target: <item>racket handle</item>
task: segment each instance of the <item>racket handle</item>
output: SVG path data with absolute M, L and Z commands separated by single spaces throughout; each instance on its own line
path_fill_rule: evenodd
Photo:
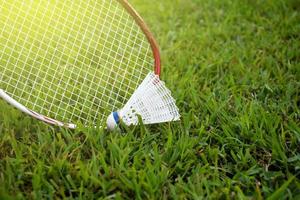
M 0 97 L 16 108 L 29 115 L 32 115 L 32 113 L 24 106 L 15 100 L 6 93 L 5 93 L 3 89 L 0 89 Z
M 3 89 L 0 89 L 0 98 L 4 99 L 6 101 L 13 106 L 23 112 L 35 118 L 45 122 L 49 124 L 61 126 L 73 129 L 76 128 L 76 125 L 71 123 L 63 123 L 59 121 L 53 119 L 40 114 L 30 110 L 26 107 L 20 103 L 18 102 L 7 94 Z

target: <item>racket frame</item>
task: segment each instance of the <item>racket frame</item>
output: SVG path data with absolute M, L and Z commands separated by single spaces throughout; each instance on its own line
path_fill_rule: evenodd
M 154 71 L 156 75 L 160 76 L 161 70 L 161 61 L 159 49 L 158 45 L 153 35 L 148 27 L 142 18 L 137 12 L 129 3 L 127 0 L 117 0 L 119 3 L 123 5 L 123 6 L 127 11 L 134 19 L 136 22 L 140 27 L 144 33 L 148 40 L 151 46 L 152 52 L 153 52 L 153 56 L 155 61 L 154 66 Z
M 115 0 L 117 1 L 122 5 L 133 18 L 135 21 L 139 26 L 145 35 L 147 39 L 150 44 L 152 50 L 154 61 L 154 71 L 156 75 L 160 76 L 161 72 L 161 61 L 159 49 L 158 45 L 153 35 L 148 27 L 142 18 L 137 12 L 130 4 L 127 0 Z M 46 123 L 52 125 L 74 129 L 76 128 L 76 125 L 72 123 L 65 123 L 51 118 L 38 113 L 31 110 L 14 99 L 2 89 L 0 87 L 0 98 L 1 98 L 10 104 L 14 107 L 26 114 L 30 116 Z

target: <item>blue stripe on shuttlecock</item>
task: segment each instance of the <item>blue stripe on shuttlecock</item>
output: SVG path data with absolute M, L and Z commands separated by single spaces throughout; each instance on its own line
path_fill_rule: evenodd
M 113 112 L 113 116 L 116 123 L 118 124 L 120 120 L 118 113 L 119 112 Z

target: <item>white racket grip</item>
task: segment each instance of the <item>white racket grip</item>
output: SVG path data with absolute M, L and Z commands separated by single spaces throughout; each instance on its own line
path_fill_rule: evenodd
M 33 111 L 29 109 L 11 97 L 6 93 L 5 93 L 3 89 L 0 89 L 0 97 L 16 108 L 25 113 L 37 119 L 47 123 L 49 124 L 61 126 L 73 129 L 77 127 L 76 126 L 75 124 L 68 123 L 64 123 L 53 119 L 40 114 Z

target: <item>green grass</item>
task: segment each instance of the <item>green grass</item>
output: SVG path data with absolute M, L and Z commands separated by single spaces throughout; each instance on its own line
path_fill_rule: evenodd
M 114 199 L 246 199 L 300 199 L 300 36 L 300 3 L 296 0 L 268 0 L 264 1 L 236 0 L 179 0 L 147 1 L 131 0 L 132 3 L 145 19 L 153 31 L 160 45 L 163 59 L 163 71 L 162 78 L 172 91 L 182 114 L 181 122 L 123 129 L 124 135 L 117 132 L 111 133 L 97 129 L 79 128 L 73 131 L 51 127 L 28 117 L 0 101 L 0 199 L 16 199 L 66 198 L 89 199 L 93 198 Z

